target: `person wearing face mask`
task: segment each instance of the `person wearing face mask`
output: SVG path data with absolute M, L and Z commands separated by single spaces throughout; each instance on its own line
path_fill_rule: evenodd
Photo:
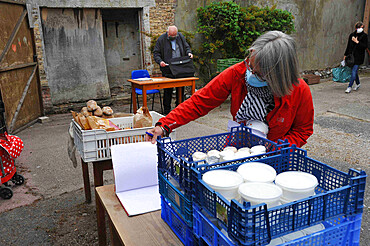
M 167 136 L 174 129 L 207 114 L 211 110 L 219 106 L 231 95 L 231 103 L 230 112 L 234 121 L 245 122 L 252 120 L 258 120 L 264 122 L 269 128 L 267 138 L 275 142 L 279 139 L 283 140 L 287 139 L 291 144 L 295 144 L 299 147 L 304 145 L 313 132 L 314 111 L 312 97 L 309 86 L 299 76 L 299 72 L 295 41 L 292 37 L 279 31 L 269 31 L 258 38 L 251 46 L 249 50 L 250 55 L 245 60 L 226 69 L 213 79 L 204 87 L 196 92 L 187 100 L 179 105 L 166 116 L 162 118 L 157 122 L 155 127 L 149 130 L 153 137 L 147 135 L 146 140 L 155 143 L 157 136 Z
M 368 38 L 366 33 L 364 33 L 364 24 L 361 22 L 357 22 L 355 25 L 355 31 L 349 35 L 347 46 L 346 50 L 345 51 L 343 60 L 347 59 L 346 58 L 349 54 L 353 54 L 354 58 L 354 64 L 352 68 L 351 78 L 348 86 L 346 90 L 345 89 L 345 93 L 350 93 L 352 90 L 357 91 L 360 87 L 361 86 L 358 74 L 359 65 L 363 63 L 365 55 L 365 51 L 367 47 L 368 42 Z M 357 84 L 353 85 L 355 81 L 356 83 Z
M 176 26 L 169 26 L 166 33 L 162 34 L 158 39 L 154 48 L 153 53 L 153 57 L 156 63 L 160 64 L 160 69 L 163 77 L 173 77 L 169 65 L 171 59 L 188 55 L 192 60 L 193 56 L 191 49 L 184 36 L 178 30 Z M 164 114 L 167 115 L 171 111 L 171 107 L 172 95 L 173 88 L 164 89 L 164 98 L 163 102 Z M 178 99 L 177 102 L 178 105 Z

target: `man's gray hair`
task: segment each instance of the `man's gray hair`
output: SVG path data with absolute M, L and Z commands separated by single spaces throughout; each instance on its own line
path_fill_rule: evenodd
M 298 84 L 299 69 L 298 64 L 296 48 L 296 43 L 292 37 L 280 31 L 270 31 L 257 38 L 249 49 L 251 56 L 254 56 L 254 67 L 256 67 L 261 75 L 266 80 L 271 91 L 274 96 L 281 97 L 289 95 L 293 88 L 293 84 Z

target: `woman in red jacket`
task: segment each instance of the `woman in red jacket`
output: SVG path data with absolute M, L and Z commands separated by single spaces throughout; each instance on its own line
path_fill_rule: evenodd
M 174 129 L 207 114 L 208 112 L 222 104 L 231 93 L 231 106 L 230 110 L 234 121 L 245 122 L 252 120 L 260 120 L 267 124 L 269 129 L 267 138 L 275 142 L 279 139 L 286 140 L 300 147 L 304 145 L 313 132 L 314 111 L 311 93 L 308 86 L 303 80 L 298 78 L 298 65 L 295 42 L 293 38 L 279 31 L 270 31 L 259 37 L 250 48 L 250 56 L 244 61 L 234 65 L 225 70 L 212 80 L 204 87 L 196 92 L 192 97 L 179 105 L 165 117 L 161 118 L 153 129 L 149 130 L 153 137 L 146 136 L 146 140 L 155 143 L 157 136 L 167 136 Z

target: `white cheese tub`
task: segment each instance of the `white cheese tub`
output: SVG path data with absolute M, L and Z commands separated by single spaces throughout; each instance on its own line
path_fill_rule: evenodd
M 214 190 L 218 192 L 224 197 L 230 201 L 234 199 L 238 198 L 238 191 L 239 185 L 243 183 L 243 179 L 241 175 L 238 173 L 233 171 L 225 170 L 214 170 L 206 172 L 201 179 L 207 184 Z
M 283 199 L 293 201 L 305 198 L 310 196 L 315 195 L 315 189 L 318 184 L 317 178 L 313 175 L 305 172 L 295 171 L 289 171 L 278 174 L 275 179 L 275 184 L 279 186 L 283 191 Z

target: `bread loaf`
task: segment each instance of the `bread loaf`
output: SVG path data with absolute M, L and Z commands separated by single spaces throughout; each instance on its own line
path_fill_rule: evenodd
M 93 112 L 94 116 L 96 116 L 101 117 L 103 114 L 103 112 L 101 108 L 99 107 L 101 106 L 97 106 L 97 107 Z
M 91 100 L 90 100 L 86 103 L 88 111 L 92 111 L 96 110 L 98 106 L 96 102 L 97 101 Z

